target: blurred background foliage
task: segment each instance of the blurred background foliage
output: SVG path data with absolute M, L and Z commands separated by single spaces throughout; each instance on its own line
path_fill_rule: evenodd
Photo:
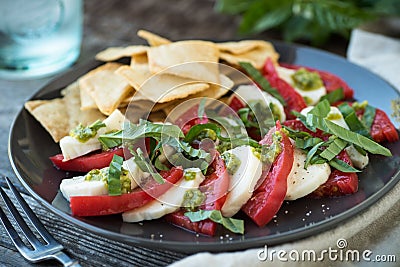
M 239 34 L 244 35 L 254 35 L 269 30 L 274 30 L 278 31 L 283 39 L 288 42 L 299 41 L 305 41 L 315 46 L 320 46 L 326 44 L 333 35 L 340 35 L 347 39 L 351 30 L 362 25 L 384 18 L 392 18 L 400 17 L 400 0 L 216 0 L 215 7 L 216 11 L 225 14 L 236 15 L 241 18 L 238 30 Z

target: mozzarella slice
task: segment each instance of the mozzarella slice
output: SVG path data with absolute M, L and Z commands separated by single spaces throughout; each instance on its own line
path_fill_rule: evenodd
M 369 159 L 368 154 L 363 155 L 352 145 L 345 149 L 349 156 L 353 164 L 356 168 L 362 169 L 368 165 L 369 161 Z
M 194 172 L 197 174 L 193 180 L 187 180 L 183 178 L 166 192 L 157 199 L 154 200 L 141 207 L 123 213 L 122 216 L 124 222 L 137 222 L 145 220 L 150 220 L 159 218 L 167 214 L 177 211 L 181 207 L 184 197 L 186 191 L 192 189 L 197 189 L 201 183 L 204 179 L 204 176 L 199 168 L 190 168 L 184 170 Z
M 322 164 L 317 164 L 309 165 L 306 170 L 304 167 L 306 158 L 306 154 L 302 150 L 295 148 L 294 153 L 294 160 L 291 171 L 288 176 L 287 181 L 287 191 L 286 195 L 285 200 L 294 200 L 305 196 L 317 189 L 321 185 L 327 181 L 331 172 L 330 166 L 326 163 Z
M 254 85 L 241 85 L 235 90 L 235 94 L 236 94 L 243 99 L 242 100 L 246 103 L 250 101 L 260 101 L 258 100 L 264 101 L 267 107 L 270 107 L 270 104 L 272 104 L 276 107 L 275 111 L 277 111 L 279 118 L 280 121 L 283 122 L 286 120 L 286 117 L 283 106 L 278 100 L 266 92 L 262 91 Z
M 69 179 L 62 179 L 60 186 L 60 190 L 64 197 L 69 201 L 71 196 L 87 196 L 108 195 L 108 189 L 106 183 L 102 181 L 85 181 L 85 176 L 79 176 Z
M 143 172 L 135 162 L 133 158 L 133 157 L 129 159 L 125 161 L 124 160 L 122 167 L 127 170 L 128 170 L 128 177 L 130 178 L 131 182 L 131 189 L 133 189 L 137 187 L 140 183 L 150 176 L 150 173 L 146 172 Z
M 259 158 L 254 155 L 253 150 L 250 146 L 241 146 L 227 151 L 223 153 L 231 153 L 240 160 L 239 166 L 235 172 L 230 176 L 229 191 L 225 202 L 221 210 L 222 214 L 226 217 L 230 217 L 237 213 L 241 208 L 251 197 L 257 183 L 261 176 L 262 172 L 262 164 Z
M 65 198 L 69 200 L 71 196 L 87 196 L 108 195 L 108 188 L 106 182 L 93 180 L 89 181 L 85 181 L 85 176 L 79 176 L 68 179 L 63 179 L 60 185 L 60 190 Z M 128 170 L 128 176 L 131 181 L 131 189 L 138 187 L 138 184 L 145 179 L 150 176 L 150 173 L 144 172 L 139 168 L 132 158 L 128 160 L 124 161 L 122 165 L 124 169 Z M 102 169 L 109 168 L 106 167 Z
M 125 119 L 124 115 L 117 109 L 108 117 L 103 121 L 106 125 L 106 127 L 100 128 L 96 136 L 92 138 L 85 142 L 81 142 L 78 140 L 70 136 L 66 136 L 61 139 L 59 143 L 64 159 L 64 161 L 67 161 L 89 153 L 96 150 L 101 149 L 101 145 L 97 138 L 100 135 L 113 130 L 121 130 L 123 126 L 123 123 Z
M 301 96 L 307 100 L 307 105 L 314 105 L 319 102 L 320 98 L 325 95 L 327 94 L 326 88 L 323 86 L 319 88 L 312 90 L 303 90 L 295 86 L 292 76 L 296 71 L 296 70 L 286 68 L 279 66 L 276 69 L 278 73 L 279 77 L 291 85 Z

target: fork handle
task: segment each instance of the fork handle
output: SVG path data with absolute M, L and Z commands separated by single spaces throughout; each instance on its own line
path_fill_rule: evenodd
M 61 251 L 60 251 L 51 255 L 51 257 L 57 260 L 62 263 L 64 267 L 81 267 L 81 266 L 77 260 L 75 260 L 71 259 L 68 255 Z

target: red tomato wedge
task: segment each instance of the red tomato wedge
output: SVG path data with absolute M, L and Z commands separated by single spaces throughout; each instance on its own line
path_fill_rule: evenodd
M 263 75 L 269 82 L 272 87 L 276 89 L 286 102 L 286 106 L 284 108 L 287 119 L 293 119 L 296 117 L 290 112 L 293 110 L 299 112 L 307 106 L 302 96 L 289 84 L 278 76 L 278 74 L 272 61 L 268 58 L 264 66 L 264 71 Z
M 183 169 L 180 167 L 175 167 L 168 171 L 161 171 L 160 174 L 166 181 L 162 185 L 153 180 L 148 184 L 146 186 L 146 190 L 139 188 L 129 193 L 116 196 L 100 195 L 102 196 L 77 196 L 71 197 L 70 202 L 71 211 L 74 216 L 95 216 L 115 214 L 121 213 L 142 206 L 157 197 L 162 195 L 164 193 L 183 177 Z
M 241 109 L 247 106 L 246 105 L 246 104 L 241 101 L 237 96 L 232 96 L 229 103 L 229 107 L 236 112 Z
M 183 214 L 187 211 L 183 210 L 179 210 L 179 211 L 166 215 L 164 218 L 166 221 L 176 226 L 181 227 L 187 230 L 193 231 L 193 232 L 202 234 L 210 236 L 214 236 L 216 231 L 217 225 L 216 223 L 210 220 L 209 219 L 198 222 L 193 222 L 186 216 Z
M 376 109 L 376 112 L 374 120 L 371 127 L 371 131 L 370 133 L 375 142 L 381 142 L 387 141 L 391 142 L 395 142 L 400 139 L 397 131 L 395 127 L 392 123 L 389 118 L 385 112 L 379 109 Z
M 229 182 L 229 176 L 227 172 L 224 160 L 221 157 L 217 151 L 216 156 L 211 166 L 213 172 L 207 176 L 199 188 L 206 196 L 205 204 L 203 204 L 199 209 L 208 210 L 220 210 L 222 207 L 226 199 L 226 193 L 228 192 Z M 184 215 L 185 210 L 181 210 L 165 216 L 165 220 L 173 224 L 195 232 L 211 236 L 215 235 L 217 227 L 217 223 L 208 219 L 198 222 L 191 222 L 189 218 Z
M 185 135 L 189 131 L 191 127 L 197 124 L 204 124 L 208 122 L 208 119 L 205 113 L 202 118 L 198 118 L 198 113 L 199 105 L 194 105 L 194 106 L 190 108 L 180 115 L 177 120 L 173 123 L 175 124 L 182 129 L 182 131 Z
M 353 99 L 354 95 L 354 93 L 353 89 L 349 87 L 347 83 L 339 77 L 331 73 L 308 67 L 294 65 L 282 63 L 281 66 L 287 68 L 296 70 L 302 67 L 308 70 L 309 71 L 317 72 L 320 76 L 328 93 L 343 87 L 343 92 L 346 99 Z
M 282 152 L 276 158 L 264 181 L 255 191 L 250 199 L 241 209 L 259 226 L 265 226 L 279 210 L 285 198 L 287 189 L 287 178 L 291 170 L 293 163 L 294 157 L 293 153 L 294 149 L 289 139 L 281 129 L 279 122 L 277 124 L 276 130 L 280 131 L 282 136 L 281 145 Z M 262 139 L 259 144 L 271 144 L 272 140 L 272 131 Z
M 123 148 L 116 148 L 118 149 L 113 149 L 106 151 L 100 152 L 96 151 L 86 155 L 66 161 L 63 161 L 64 158 L 62 154 L 58 154 L 54 156 L 50 157 L 50 159 L 57 169 L 66 171 L 87 172 L 94 169 L 100 169 L 109 166 L 114 154 L 124 157 L 124 152 Z
M 308 196 L 315 198 L 340 196 L 350 194 L 357 192 L 358 188 L 358 177 L 357 173 L 346 173 L 332 168 L 332 171 L 327 181 Z M 335 157 L 343 161 L 352 166 L 353 165 L 346 151 L 343 150 L 340 154 Z

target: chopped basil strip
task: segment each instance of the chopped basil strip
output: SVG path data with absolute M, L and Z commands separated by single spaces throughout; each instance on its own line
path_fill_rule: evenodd
M 201 210 L 193 212 L 191 211 L 184 214 L 186 216 L 193 222 L 198 222 L 204 220 L 209 219 L 224 226 L 224 227 L 232 232 L 242 234 L 244 234 L 244 221 L 242 220 L 231 218 L 227 218 L 222 215 L 221 211 L 217 210 Z
M 315 164 L 312 161 L 312 160 L 316 154 L 320 146 L 321 147 L 324 143 L 325 142 L 321 142 L 319 143 L 318 143 L 309 150 L 306 156 L 306 159 L 304 167 L 306 170 L 308 166 L 311 163 Z M 323 163 L 326 161 L 324 160 L 322 163 Z
M 130 123 L 125 124 L 124 129 L 120 131 L 112 133 L 101 135 L 98 140 L 106 147 L 111 148 L 110 145 L 118 144 L 121 145 L 123 141 L 127 142 L 132 141 L 136 141 L 141 138 L 148 137 L 152 137 L 158 140 L 166 137 L 183 138 L 184 136 L 181 130 L 177 125 L 157 124 L 144 120 L 140 120 L 138 125 Z
M 320 156 L 328 161 L 332 160 L 335 157 L 347 146 L 347 142 L 344 141 L 339 138 L 335 138 L 326 148 L 325 150 L 324 150 L 319 154 Z
M 357 133 L 367 137 L 371 139 L 369 131 L 370 132 L 369 127 L 367 130 L 367 128 L 358 118 L 355 112 L 354 111 L 352 112 L 344 118 L 345 121 L 348 126 L 349 126 L 350 130 Z
M 120 178 L 122 174 L 122 170 L 123 158 L 117 155 L 114 155 L 108 169 L 108 191 L 109 195 L 114 196 L 121 195 L 121 182 Z
M 217 136 L 221 141 L 228 141 L 231 139 L 226 137 L 221 136 L 221 128 L 217 125 L 213 123 L 207 123 L 205 124 L 199 124 L 192 126 L 186 135 L 184 140 L 186 141 L 184 142 L 190 143 L 194 141 L 200 134 L 202 132 L 205 130 L 213 130 Z
M 261 73 L 250 63 L 246 62 L 239 62 L 239 64 L 255 82 L 260 86 L 261 86 L 261 89 L 270 94 L 278 100 L 281 104 L 285 106 L 286 104 L 284 99 L 283 98 L 276 89 L 274 89 Z
M 313 147 L 318 144 L 324 141 L 322 139 L 315 137 L 317 138 L 311 137 L 313 138 L 304 138 L 306 139 L 299 138 L 295 138 L 295 146 L 300 149 L 307 149 Z
M 95 121 L 95 122 L 88 126 L 84 126 L 80 124 L 70 131 L 69 134 L 72 137 L 83 143 L 87 142 L 88 140 L 96 136 L 99 129 L 107 126 L 106 125 L 106 124 L 99 120 Z
M 336 169 L 340 171 L 348 173 L 357 172 L 361 172 L 361 171 L 351 166 L 345 162 L 337 158 L 333 158 L 332 160 L 328 162 L 330 166 L 331 166 Z
M 324 122 L 328 128 L 330 133 L 331 133 L 348 142 L 359 146 L 365 150 L 371 153 L 375 154 L 379 154 L 385 156 L 390 156 L 392 155 L 389 149 L 388 149 L 366 137 L 346 129 L 328 120 L 324 120 Z
M 326 100 L 331 104 L 332 104 L 340 100 L 344 99 L 344 93 L 343 88 L 338 88 L 340 89 L 337 89 L 328 93 L 320 98 L 320 101 Z
M 362 121 L 365 126 L 369 131 L 370 133 L 371 128 L 375 118 L 376 112 L 376 108 L 373 107 L 369 105 L 367 105 L 364 110 L 364 113 L 362 117 Z M 400 108 L 399 111 L 400 113 Z
M 319 102 L 316 106 L 307 113 L 310 114 L 318 116 L 323 118 L 327 117 L 331 109 L 330 104 L 328 100 L 324 100 L 320 102 Z

